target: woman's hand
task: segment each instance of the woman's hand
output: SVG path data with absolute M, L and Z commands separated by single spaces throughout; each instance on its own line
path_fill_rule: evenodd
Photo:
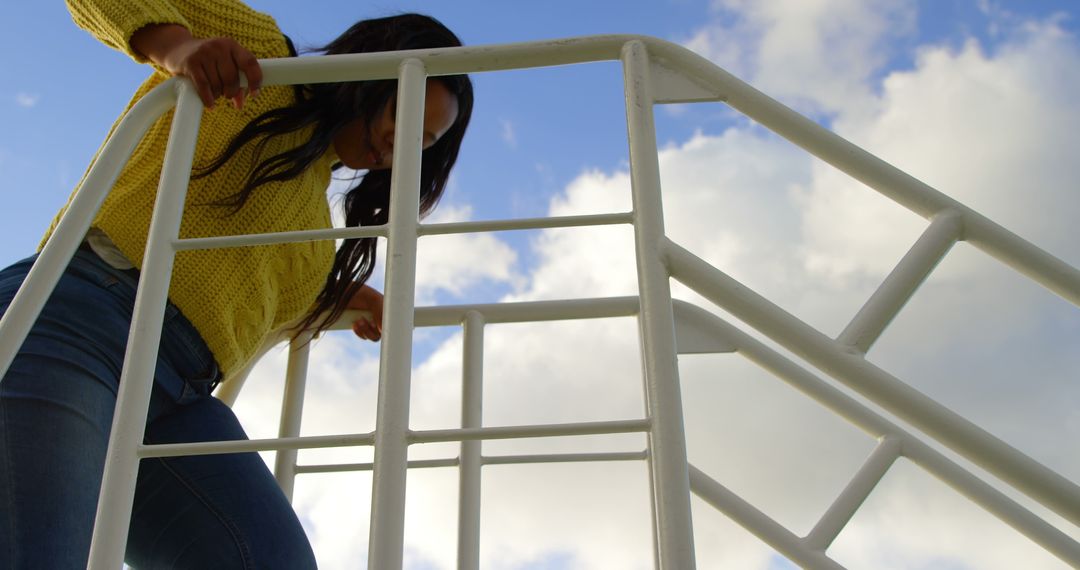
M 377 341 L 381 338 L 382 330 L 383 304 L 383 294 L 364 284 L 353 296 L 348 303 L 348 309 L 369 311 L 372 315 L 370 320 L 361 318 L 353 323 L 352 330 L 360 338 L 373 341 Z
M 242 108 L 245 95 L 257 95 L 262 79 L 262 73 L 257 60 L 249 51 L 233 39 L 224 37 L 204 39 L 194 38 L 186 28 L 177 24 L 154 24 L 143 27 L 132 36 L 130 43 L 132 49 L 160 66 L 174 76 L 182 76 L 191 80 L 206 108 L 213 108 L 215 100 L 219 97 L 229 98 L 237 109 Z M 240 86 L 240 72 L 247 76 L 248 90 L 245 94 Z

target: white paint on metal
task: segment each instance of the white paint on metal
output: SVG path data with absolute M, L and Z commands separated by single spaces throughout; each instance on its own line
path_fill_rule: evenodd
M 478 570 L 480 562 L 480 544 L 482 440 L 462 440 L 460 444 L 458 535 L 458 570 Z M 484 329 L 485 322 L 482 313 L 469 311 L 463 324 L 463 359 L 462 428 L 482 428 Z
M 310 343 L 313 337 L 311 333 L 305 332 L 291 339 L 287 364 L 281 416 L 278 438 L 294 438 L 300 436 L 304 397 L 310 353 Z M 293 493 L 298 453 L 297 449 L 281 449 L 276 452 L 274 475 L 285 495 L 291 503 Z
M 263 234 L 253 234 L 229 236 L 177 239 L 174 243 L 174 248 L 179 251 L 263 245 L 323 240 L 331 240 L 373 237 L 386 237 L 388 230 L 388 225 L 374 226 L 350 227 L 295 231 Z
M 714 102 L 723 100 L 722 96 L 699 83 L 679 70 L 672 68 L 653 58 L 650 63 L 650 74 L 652 78 L 654 91 L 653 96 L 655 104 L 695 103 L 700 102 Z
M 203 105 L 189 81 L 173 83 L 178 99 L 168 141 L 139 282 L 105 463 L 89 557 L 88 569 L 114 569 L 122 566 L 134 496 L 139 461 L 138 450 L 143 439 L 174 258 L 172 242 L 178 235 Z
M 677 350 L 679 354 L 714 354 L 735 352 L 736 348 L 728 339 L 715 334 L 711 326 L 712 315 L 701 309 L 685 303 L 674 303 L 673 308 Z
M 612 214 L 578 215 L 574 216 L 558 216 L 546 218 L 525 218 L 510 220 L 489 220 L 462 222 L 425 224 L 420 226 L 420 235 L 437 235 L 479 232 L 493 232 L 513 230 L 549 229 L 588 226 L 595 226 L 633 223 L 632 213 L 616 213 Z
M 963 221 L 960 215 L 949 210 L 934 217 L 930 225 L 838 337 L 837 341 L 841 344 L 850 346 L 865 354 L 922 283 L 962 235 Z
M 745 528 L 751 529 L 756 535 L 783 555 L 803 568 L 818 570 L 835 570 L 844 568 L 819 550 L 806 548 L 800 538 L 764 513 L 692 465 L 689 465 L 689 475 L 693 491 L 695 494 Z
M 894 436 L 885 436 L 857 473 L 807 536 L 805 542 L 809 548 L 824 552 L 832 543 L 897 459 L 901 456 L 902 446 L 902 439 Z
M 392 171 L 389 222 L 390 230 L 387 242 L 386 282 L 376 423 L 368 568 L 402 568 L 405 505 L 412 348 L 419 201 L 420 197 L 420 164 L 426 83 L 426 72 L 423 63 L 414 58 L 400 62 Z
M 210 442 L 140 445 L 139 450 L 139 458 L 180 456 L 296 449 L 310 449 L 361 446 L 372 446 L 375 442 L 375 432 L 344 434 L 279 438 L 218 441 Z
M 413 431 L 410 438 L 411 443 L 432 443 L 477 440 L 575 436 L 645 432 L 649 431 L 652 424 L 649 419 L 634 419 L 632 420 L 619 420 L 531 425 L 452 429 L 440 429 Z
M 645 44 L 639 41 L 626 42 L 622 52 L 630 157 L 630 171 L 635 227 L 634 237 L 641 307 L 639 318 L 648 417 L 654 421 L 649 436 L 650 451 L 649 467 L 654 513 L 653 527 L 657 564 L 662 569 L 692 570 L 695 566 L 686 448 L 669 277 L 661 259 L 665 239 L 660 178 L 649 71 L 649 56 Z
M 0 373 L 2 377 L 128 157 L 150 124 L 179 98 L 148 245 L 116 411 L 90 559 L 90 568 L 119 568 L 122 559 L 138 458 L 278 449 L 278 474 L 287 493 L 295 474 L 363 470 L 374 471 L 369 568 L 401 568 L 406 469 L 456 466 L 461 469 L 459 567 L 474 568 L 479 564 L 480 473 L 482 466 L 550 462 L 648 460 L 650 468 L 656 565 L 664 570 L 693 568 L 694 558 L 688 494 L 692 490 L 800 565 L 811 568 L 839 568 L 824 552 L 896 459 L 905 456 L 1069 564 L 1080 568 L 1080 544 L 916 437 L 711 313 L 670 298 L 669 277 L 673 276 L 768 337 L 1076 525 L 1080 523 L 1080 488 L 868 362 L 863 356 L 955 242 L 962 239 L 1080 306 L 1080 271 L 786 107 L 685 48 L 657 39 L 633 36 L 596 36 L 543 42 L 262 61 L 265 85 L 398 78 L 400 83 L 390 223 L 385 226 L 308 230 L 271 235 L 176 239 L 201 105 L 186 82 L 170 80 L 141 99 L 117 126 L 0 324 Z M 306 355 L 291 361 L 279 439 L 161 445 L 140 445 L 174 251 L 362 236 L 388 237 L 387 289 L 376 431 L 370 433 L 298 437 Z M 654 103 L 719 100 L 893 200 L 932 221 L 929 227 L 836 340 L 830 339 L 665 238 L 652 111 Z M 417 219 L 421 114 L 426 76 L 559 65 L 621 59 L 624 69 L 634 211 L 630 213 L 420 225 Z M 738 352 L 882 441 L 807 537 L 799 538 L 687 462 L 675 353 Z M 482 418 L 483 326 L 487 323 L 637 317 L 640 325 L 648 415 L 644 419 L 552 425 L 483 427 Z M 640 297 L 414 308 L 416 240 L 421 235 L 616 224 L 634 224 Z M 463 324 L 466 332 L 462 428 L 410 432 L 408 422 L 413 327 Z M 648 449 L 638 452 L 482 456 L 482 439 L 647 432 Z M 374 445 L 374 463 L 296 466 L 296 449 Z M 409 444 L 461 441 L 460 457 L 407 462 Z M 224 385 L 221 396 L 231 402 L 242 383 Z M 350 310 L 333 328 L 346 328 L 356 314 Z
M 674 277 L 717 305 L 869 399 L 979 465 L 1071 522 L 1080 525 L 1080 487 L 886 372 L 803 322 L 674 243 L 668 241 L 667 256 Z
M 737 346 L 737 353 L 753 362 L 875 438 L 899 440 L 903 455 L 1070 565 L 1080 567 L 1080 545 L 1056 527 L 1023 507 L 1000 491 L 980 479 L 914 435 L 828 383 L 822 380 L 768 346 L 718 317 L 712 316 L 711 326 L 717 335 L 726 338 Z M 752 518 L 739 523 L 779 551 L 783 545 L 771 542 L 772 533 L 754 526 Z M 877 460 L 889 455 L 883 451 Z M 701 308 L 693 306 L 693 310 L 704 312 Z

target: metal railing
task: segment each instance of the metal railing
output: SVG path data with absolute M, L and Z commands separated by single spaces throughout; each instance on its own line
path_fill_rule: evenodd
M 478 568 L 480 471 L 487 464 L 645 459 L 649 464 L 656 566 L 665 570 L 695 567 L 689 493 L 694 492 L 798 564 L 811 568 L 839 568 L 825 551 L 898 457 L 907 457 L 1066 562 L 1080 567 L 1080 544 L 907 431 L 715 315 L 671 298 L 670 278 L 678 280 L 789 351 L 1075 525 L 1080 525 L 1080 487 L 868 362 L 863 356 L 956 240 L 965 240 L 1080 306 L 1080 272 L 973 211 L 803 117 L 684 48 L 649 37 L 599 36 L 549 42 L 262 61 L 266 85 L 399 78 L 399 88 L 390 220 L 386 226 L 309 230 L 270 235 L 177 239 L 202 103 L 187 83 L 171 80 L 139 101 L 115 130 L 0 324 L 0 378 L 6 370 L 129 155 L 149 125 L 175 103 L 176 109 L 146 251 L 105 469 L 89 563 L 91 568 L 119 568 L 122 561 L 139 459 L 148 457 L 278 449 L 276 474 L 287 494 L 297 473 L 369 469 L 374 471 L 368 567 L 386 569 L 402 566 L 406 469 L 413 467 L 456 466 L 460 469 L 459 568 Z M 280 439 L 167 445 L 141 444 L 173 257 L 180 250 L 370 236 L 387 238 L 386 296 L 376 426 L 371 433 L 299 437 L 307 352 L 301 346 L 291 352 Z M 664 232 L 653 108 L 656 103 L 719 100 L 932 222 L 928 229 L 836 340 L 829 338 L 669 240 Z M 633 212 L 590 216 L 424 225 L 417 221 L 423 87 L 428 76 L 557 65 L 620 59 L 624 72 L 633 202 Z M 687 462 L 677 364 L 679 352 L 735 352 L 760 365 L 878 439 L 878 447 L 806 537 L 797 536 Z M 636 315 L 640 326 L 647 407 L 645 418 L 575 424 L 484 427 L 480 420 L 484 326 L 488 323 L 607 317 Z M 419 308 L 414 303 L 416 244 L 421 235 L 580 226 L 630 223 L 634 227 L 639 297 Z M 408 429 L 413 327 L 455 324 L 465 328 L 462 428 L 420 431 Z M 481 454 L 482 440 L 631 432 L 647 433 L 647 448 L 639 452 L 491 457 Z M 373 445 L 373 463 L 297 467 L 297 449 Z M 458 458 L 408 462 L 409 444 L 460 441 Z M 223 386 L 223 399 L 235 398 L 240 382 Z

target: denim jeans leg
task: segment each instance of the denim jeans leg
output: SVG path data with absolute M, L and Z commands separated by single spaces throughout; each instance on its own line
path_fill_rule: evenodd
M 116 292 L 117 281 L 77 260 L 63 277 L 0 385 L 0 563 L 4 568 L 85 568 L 93 521 L 126 338 L 126 300 Z M 0 313 L 4 312 L 33 260 L 28 259 L 0 272 Z
M 106 266 L 90 252 L 78 252 L 0 385 L 0 569 L 85 568 L 134 296 L 134 277 Z M 257 453 L 145 460 L 141 463 L 126 557 L 139 568 L 314 568 L 314 558 L 299 521 Z M 148 416 L 147 441 L 164 443 L 246 438 L 230 408 L 209 395 L 209 386 L 218 376 L 209 349 L 179 311 L 168 306 Z M 0 272 L 0 315 L 5 311 L 33 259 L 28 259 Z
M 239 453 L 147 459 L 141 463 L 129 538 L 128 561 L 138 568 L 151 567 L 154 560 L 172 560 L 177 568 L 215 568 L 303 570 L 315 568 L 315 558 L 298 518 L 258 453 Z M 162 415 L 148 426 L 146 441 L 151 444 L 247 439 L 231 409 L 218 399 L 207 396 Z

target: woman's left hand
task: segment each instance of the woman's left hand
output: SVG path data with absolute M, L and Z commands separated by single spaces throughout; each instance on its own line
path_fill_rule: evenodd
M 372 314 L 370 319 L 360 318 L 352 324 L 352 330 L 359 337 L 366 340 L 377 341 L 381 338 L 382 330 L 383 302 L 383 294 L 365 284 L 357 291 L 349 301 L 348 309 L 368 311 Z

